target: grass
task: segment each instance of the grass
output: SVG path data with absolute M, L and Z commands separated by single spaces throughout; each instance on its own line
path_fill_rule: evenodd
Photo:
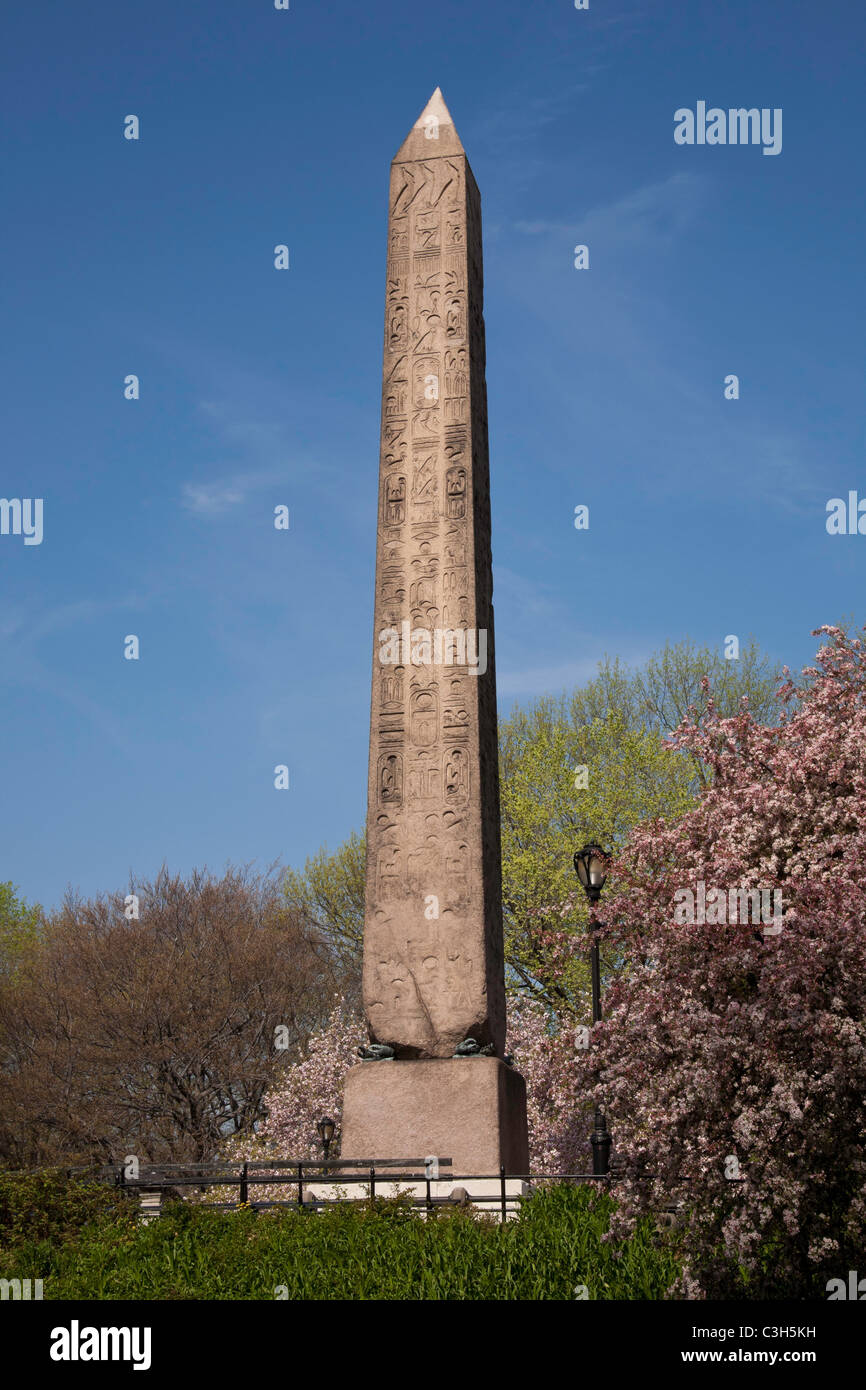
M 45 1299 L 338 1300 L 574 1300 L 581 1285 L 590 1300 L 662 1300 L 679 1271 L 675 1240 L 646 1223 L 627 1242 L 604 1241 L 613 1204 L 609 1195 L 566 1184 L 539 1191 L 523 1203 L 519 1218 L 505 1225 L 463 1210 L 441 1209 L 427 1221 L 398 1200 L 340 1206 L 317 1213 L 288 1209 L 257 1214 L 248 1209 L 225 1213 L 179 1203 L 145 1226 L 137 1222 L 134 1204 L 93 1184 L 81 1184 L 57 1177 L 55 1185 L 43 1184 L 42 1197 L 50 1218 L 40 1217 L 35 1190 L 9 1197 L 9 1189 L 32 1180 L 0 1174 L 0 1277 L 43 1278 Z

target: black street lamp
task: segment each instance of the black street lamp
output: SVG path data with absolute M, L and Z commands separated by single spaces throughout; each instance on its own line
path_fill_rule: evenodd
M 594 907 L 600 898 L 607 876 L 608 857 L 598 843 L 592 842 L 574 854 L 574 866 L 589 903 L 589 929 L 592 935 L 591 956 L 592 1000 L 592 1020 L 594 1025 L 602 1019 L 599 948 L 597 926 Z M 604 1114 L 600 1107 L 596 1106 L 591 1140 L 593 1156 L 593 1176 L 606 1176 L 609 1172 L 611 1141 Z
M 324 1157 L 327 1162 L 330 1145 L 333 1139 L 336 1127 L 335 1122 L 328 1117 L 323 1117 L 317 1124 L 317 1128 L 324 1150 Z

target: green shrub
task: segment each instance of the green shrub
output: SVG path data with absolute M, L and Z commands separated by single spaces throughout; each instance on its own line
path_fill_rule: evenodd
M 317 1212 L 287 1208 L 256 1214 L 248 1209 L 225 1213 L 179 1204 L 145 1225 L 135 1224 L 121 1208 L 106 1209 L 71 1238 L 19 1246 L 14 1274 L 44 1278 L 46 1299 L 116 1299 L 271 1300 L 280 1295 L 293 1300 L 573 1300 L 581 1284 L 590 1299 L 660 1299 L 680 1271 L 674 1243 L 646 1223 L 629 1242 L 604 1241 L 613 1202 L 606 1195 L 565 1185 L 537 1192 L 523 1203 L 519 1218 L 501 1227 L 495 1219 L 463 1210 L 440 1208 L 427 1220 L 399 1200 L 347 1204 Z
M 6 1254 L 25 1243 L 47 1241 L 54 1246 L 74 1237 L 93 1222 L 131 1212 L 129 1197 L 92 1176 L 68 1176 L 64 1170 L 45 1169 L 35 1172 L 0 1171 L 0 1253 Z

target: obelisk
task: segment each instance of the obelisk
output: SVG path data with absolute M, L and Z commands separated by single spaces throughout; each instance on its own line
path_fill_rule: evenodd
M 391 163 L 368 797 L 363 993 L 371 1042 L 365 1062 L 349 1071 L 344 1102 L 342 1152 L 345 1157 L 403 1158 L 434 1153 L 452 1158 L 457 1172 L 527 1171 L 525 1088 L 522 1078 L 502 1061 L 505 1023 L 498 768 L 480 196 L 460 140 L 438 87 Z

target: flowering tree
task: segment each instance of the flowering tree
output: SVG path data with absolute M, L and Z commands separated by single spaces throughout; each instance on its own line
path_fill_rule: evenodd
M 683 816 L 656 819 L 634 830 L 618 857 L 597 914 L 605 954 L 619 966 L 588 1048 L 580 1030 L 530 998 L 510 996 L 508 1046 L 527 1083 L 532 1171 L 586 1171 L 591 1106 L 603 1105 L 627 1174 L 618 1184 L 614 1233 L 627 1234 L 641 1214 L 680 1204 L 686 1264 L 679 1291 L 687 1296 L 825 1296 L 826 1282 L 857 1268 L 866 1239 L 866 784 L 866 646 L 837 628 L 823 627 L 826 643 L 798 686 L 787 671 L 778 692 L 779 718 L 771 727 L 758 722 L 746 703 L 737 715 L 721 718 L 707 686 L 703 708 L 685 719 L 669 743 L 708 770 L 700 800 Z M 337 1008 L 327 1029 L 312 1041 L 306 1060 L 288 1068 L 268 1100 L 270 1114 L 254 1144 L 234 1141 L 238 1156 L 315 1155 L 315 1122 L 325 1111 L 339 1121 L 343 1078 L 364 1031 L 361 1021 Z M 559 933 L 552 959 L 586 951 L 586 938 Z M 780 916 L 764 915 L 760 889 L 782 895 Z
M 581 1034 L 586 1035 L 586 1029 L 556 1021 L 541 1004 L 517 993 L 508 997 L 508 1047 L 512 1054 L 514 1067 L 526 1081 L 530 1168 L 531 1173 L 558 1173 L 586 1171 L 591 1116 L 574 1060 L 581 1050 Z
M 265 1097 L 265 1118 L 257 1124 L 255 1131 L 232 1136 L 221 1145 L 220 1158 L 230 1163 L 293 1159 L 322 1159 L 322 1147 L 317 1131 L 318 1121 L 327 1116 L 336 1123 L 335 1141 L 330 1156 L 335 1157 L 339 1152 L 344 1080 L 349 1067 L 358 1062 L 357 1049 L 366 1032 L 363 1022 L 344 998 L 338 996 L 326 1026 L 310 1037 L 302 1060 L 286 1065 Z M 254 1199 L 261 1201 L 285 1201 L 287 1189 L 280 1185 L 255 1184 Z M 203 1196 L 203 1203 L 231 1201 L 237 1191 L 214 1186 Z M 270 1176 L 266 1168 L 258 1171 L 258 1176 Z
M 713 779 L 694 809 L 676 823 L 659 820 L 638 829 L 614 866 L 614 891 L 600 911 L 602 940 L 627 963 L 606 997 L 604 1021 L 594 1027 L 590 1051 L 575 1054 L 574 1070 L 587 1095 L 605 1106 L 617 1149 L 633 1174 L 618 1187 L 620 1228 L 630 1228 L 638 1214 L 678 1200 L 685 1214 L 686 1271 L 680 1291 L 691 1297 L 729 1294 L 823 1296 L 826 1281 L 855 1267 L 866 1237 L 866 874 L 866 653 L 863 642 L 834 627 L 822 627 L 826 642 L 799 687 L 785 670 L 779 725 L 762 727 L 748 711 L 721 720 L 710 701 L 704 715 L 683 722 L 671 743 L 701 758 Z M 740 888 L 775 889 L 782 897 L 781 921 L 767 925 Z M 704 911 L 682 912 L 691 895 Z
M 339 1155 L 344 1080 L 351 1065 L 358 1064 L 357 1046 L 367 1038 L 366 1025 L 342 998 L 336 1003 L 326 1027 L 310 1038 L 304 1059 L 285 1067 L 265 1099 L 266 1116 L 254 1134 L 233 1136 L 221 1148 L 222 1157 L 232 1161 L 322 1157 L 315 1125 L 327 1114 L 338 1125 L 331 1155 Z M 515 1065 L 527 1082 L 531 1171 L 558 1173 L 577 1161 L 586 1143 L 587 1122 L 575 1091 L 574 1055 L 579 1043 L 576 1029 L 552 1030 L 549 1012 L 540 1005 L 514 995 L 509 1002 L 509 1041 Z
M 338 998 L 325 1028 L 310 1036 L 304 1059 L 284 1067 L 265 1099 L 266 1118 L 257 1126 L 255 1135 L 237 1135 L 222 1147 L 222 1155 L 233 1160 L 279 1158 L 321 1159 L 322 1152 L 316 1126 L 321 1118 L 328 1116 L 338 1124 L 333 1154 L 338 1154 L 344 1078 L 350 1066 L 358 1062 L 357 1048 L 367 1035 L 363 1022 L 351 1009 L 343 998 Z

